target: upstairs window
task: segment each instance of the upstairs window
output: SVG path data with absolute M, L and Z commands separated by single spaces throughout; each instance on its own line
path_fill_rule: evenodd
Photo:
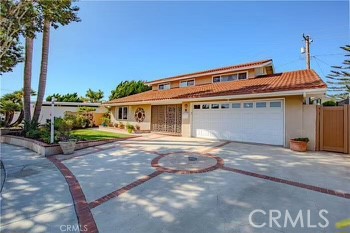
M 118 110 L 118 119 L 121 120 L 126 120 L 127 118 L 128 112 L 128 108 L 126 107 L 119 107 Z
M 247 72 L 242 72 L 240 73 L 231 74 L 227 75 L 215 76 L 213 78 L 213 83 L 226 82 L 239 80 L 243 80 L 247 79 Z
M 159 90 L 166 90 L 170 89 L 170 84 L 169 83 L 167 84 L 160 84 L 159 86 Z
M 180 83 L 180 87 L 185 87 L 194 86 L 195 84 L 194 80 L 188 80 L 184 81 L 181 81 Z

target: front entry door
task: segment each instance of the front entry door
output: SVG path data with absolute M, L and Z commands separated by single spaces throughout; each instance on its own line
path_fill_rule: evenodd
M 152 131 L 159 132 L 163 132 L 177 134 L 181 134 L 182 112 L 182 106 L 180 105 L 154 105 L 156 106 L 152 106 L 152 115 L 151 119 L 152 127 Z

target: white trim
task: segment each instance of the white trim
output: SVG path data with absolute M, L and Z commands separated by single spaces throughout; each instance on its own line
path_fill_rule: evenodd
M 179 88 L 192 87 L 187 85 L 188 86 L 181 86 L 181 83 L 184 82 L 193 81 L 194 83 L 194 85 L 191 86 L 195 86 L 197 84 L 195 84 L 195 80 L 193 77 L 193 79 L 179 80 Z
M 227 76 L 237 74 L 237 78 L 236 80 L 226 81 L 223 82 L 231 82 L 238 81 L 247 80 L 249 75 L 249 71 L 247 70 L 245 71 L 237 72 L 224 74 L 218 75 L 212 75 L 212 83 L 221 83 L 224 81 L 221 81 L 222 76 Z M 240 74 L 242 73 L 246 73 L 246 79 L 238 79 L 239 75 Z M 215 82 L 213 81 L 214 77 L 220 77 L 220 82 Z
M 167 83 L 162 83 L 158 84 L 158 88 L 159 91 L 170 90 L 171 89 L 171 85 L 170 82 L 165 82 Z M 169 89 L 160 89 L 159 86 L 162 86 L 160 85 L 166 86 L 164 85 L 169 85 Z
M 264 93 L 251 94 L 237 95 L 219 96 L 211 97 L 193 98 L 177 99 L 170 99 L 160 100 L 146 101 L 132 102 L 114 103 L 104 104 L 102 105 L 109 106 L 135 105 L 148 104 L 155 105 L 172 104 L 176 104 L 184 102 L 195 102 L 202 101 L 229 100 L 240 99 L 259 98 L 276 97 L 280 96 L 303 95 L 303 93 L 318 95 L 323 95 L 327 92 L 327 88 L 318 88 L 316 89 L 306 89 L 302 90 L 284 91 Z
M 129 107 L 126 105 L 122 105 L 124 106 L 117 106 L 119 107 L 115 109 L 117 109 L 116 120 L 122 120 L 120 121 L 126 120 L 127 122 L 129 113 Z M 122 119 L 119 119 L 119 109 L 122 108 Z M 127 109 L 126 119 L 123 118 L 124 114 L 124 108 L 128 108 Z

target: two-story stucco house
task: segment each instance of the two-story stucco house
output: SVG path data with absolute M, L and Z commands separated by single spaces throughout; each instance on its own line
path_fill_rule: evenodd
M 314 149 L 316 129 L 315 130 L 316 109 L 314 105 L 308 105 L 310 98 L 320 98 L 325 94 L 327 86 L 313 70 L 304 70 L 281 73 L 275 73 L 272 59 L 250 63 L 231 66 L 171 77 L 148 82 L 152 90 L 142 93 L 110 101 L 104 104 L 112 109 L 112 122 L 121 122 L 140 125 L 141 129 L 156 132 L 176 134 L 186 137 L 194 137 L 276 145 L 288 146 L 290 138 L 297 137 L 310 137 L 309 149 Z

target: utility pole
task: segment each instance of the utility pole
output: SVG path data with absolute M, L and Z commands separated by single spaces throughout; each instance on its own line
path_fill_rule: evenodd
M 305 36 L 303 33 L 303 37 L 305 41 L 305 48 L 306 52 L 305 50 L 306 56 L 306 65 L 308 70 L 311 69 L 311 65 L 310 58 L 311 57 L 310 52 L 310 44 L 314 41 L 309 37 L 311 36 L 307 35 Z

